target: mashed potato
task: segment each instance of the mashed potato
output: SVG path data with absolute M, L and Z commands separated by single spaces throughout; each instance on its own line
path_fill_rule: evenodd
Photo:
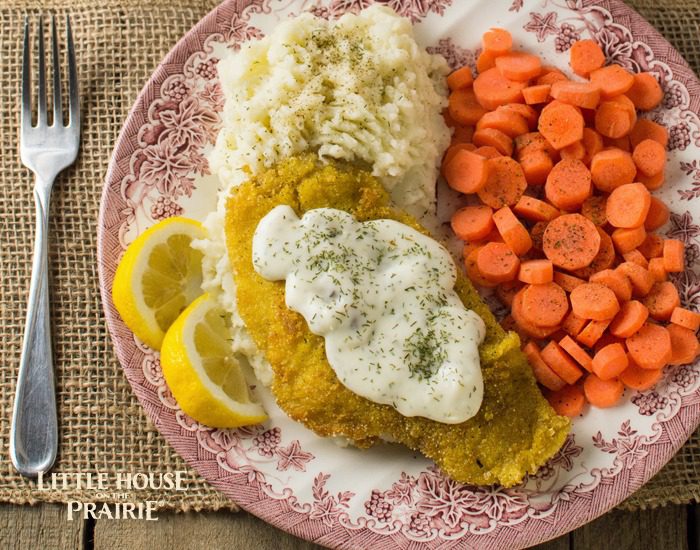
M 450 133 L 440 113 L 447 104 L 445 78 L 448 68 L 443 57 L 429 54 L 415 42 L 410 21 L 395 14 L 391 9 L 375 5 L 357 15 L 347 14 L 334 23 L 305 14 L 280 24 L 273 33 L 260 41 L 248 43 L 238 52 L 220 61 L 218 71 L 225 98 L 222 127 L 209 163 L 222 182 L 217 209 L 205 221 L 210 239 L 196 244 L 204 253 L 205 289 L 218 296 L 224 308 L 232 313 L 235 330 L 233 350 L 248 357 L 262 382 L 270 383 L 271 374 L 237 314 L 235 302 L 235 290 L 226 251 L 224 232 L 225 201 L 232 189 L 250 177 L 288 157 L 311 151 L 320 158 L 350 161 L 368 169 L 386 188 L 397 205 L 423 221 L 435 213 L 435 187 L 441 155 L 450 142 Z
M 309 150 L 318 151 L 318 156 L 363 163 L 382 181 L 398 205 L 419 215 L 433 211 L 438 160 L 449 142 L 450 134 L 440 114 L 446 103 L 445 76 L 449 69 L 441 56 L 430 55 L 415 42 L 410 22 L 384 7 L 372 6 L 358 15 L 348 14 L 333 23 L 307 14 L 282 23 L 265 39 L 247 44 L 240 52 L 220 61 L 218 70 L 226 100 L 223 116 L 224 124 L 209 162 L 223 182 L 234 185 L 241 182 L 241 168 L 247 166 L 255 173 L 286 158 Z

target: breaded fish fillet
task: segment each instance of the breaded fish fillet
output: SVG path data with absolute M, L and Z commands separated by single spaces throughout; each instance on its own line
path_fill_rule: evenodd
M 252 238 L 259 221 L 276 205 L 290 205 L 300 216 L 307 210 L 323 207 L 345 210 L 361 221 L 372 219 L 393 219 L 425 232 L 413 218 L 391 206 L 388 195 L 379 182 L 368 173 L 345 165 L 318 166 L 312 156 L 290 159 L 238 187 L 228 201 L 226 219 L 227 246 L 236 284 L 239 312 L 258 347 L 266 356 L 274 372 L 272 390 L 280 407 L 294 420 L 301 422 L 321 436 L 344 436 L 360 447 L 369 447 L 383 438 L 398 442 L 429 457 L 448 475 L 461 482 L 510 486 L 519 483 L 527 473 L 533 473 L 561 447 L 569 429 L 569 420 L 557 415 L 541 395 L 515 333 L 505 333 L 467 279 L 460 272 L 455 288 L 464 304 L 482 317 L 487 327 L 486 338 L 480 349 L 485 391 L 482 405 L 476 416 L 461 424 L 444 424 L 420 417 L 404 417 L 391 407 L 372 402 L 352 392 L 340 383 L 325 356 L 324 339 L 311 333 L 303 317 L 285 306 L 285 281 L 266 281 L 254 271 L 252 260 Z

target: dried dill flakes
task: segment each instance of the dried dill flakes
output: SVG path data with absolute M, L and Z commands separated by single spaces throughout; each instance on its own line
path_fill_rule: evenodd
M 418 328 L 410 337 L 406 339 L 404 346 L 405 351 L 404 360 L 411 373 L 411 377 L 416 377 L 420 380 L 427 380 L 431 378 L 442 364 L 447 358 L 447 353 L 444 348 L 448 336 L 441 331 L 439 335 L 431 328 L 424 332 L 422 328 Z

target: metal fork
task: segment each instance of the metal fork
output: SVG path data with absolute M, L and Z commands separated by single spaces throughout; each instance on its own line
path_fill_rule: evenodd
M 77 74 L 70 22 L 66 16 L 66 36 L 68 63 L 69 121 L 63 121 L 61 93 L 61 69 L 55 18 L 51 17 L 51 32 L 53 73 L 53 122 L 49 125 L 47 109 L 43 23 L 40 18 L 38 33 L 38 89 L 37 124 L 32 126 L 31 69 L 29 19 L 25 17 L 22 78 L 20 152 L 22 163 L 33 172 L 35 177 L 34 196 L 36 207 L 36 222 L 32 272 L 25 330 L 13 411 L 10 445 L 10 456 L 15 467 L 22 475 L 33 477 L 50 469 L 55 460 L 58 444 L 58 433 L 49 310 L 48 269 L 48 219 L 51 190 L 56 176 L 64 169 L 74 163 L 79 149 L 80 133 L 80 116 Z

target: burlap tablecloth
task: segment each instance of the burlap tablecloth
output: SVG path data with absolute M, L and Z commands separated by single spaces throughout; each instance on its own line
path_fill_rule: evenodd
M 161 508 L 207 510 L 236 507 L 190 470 L 153 427 L 132 393 L 113 352 L 100 303 L 96 262 L 96 224 L 104 177 L 114 143 L 130 106 L 154 68 L 176 41 L 218 2 L 211 0 L 190 1 L 184 0 L 73 0 L 33 1 L 3 0 L 0 5 L 0 232 L 0 358 L 0 502 L 29 503 L 40 501 L 95 501 L 95 490 L 41 491 L 13 471 L 8 454 L 11 411 L 22 336 L 32 247 L 34 211 L 31 174 L 20 165 L 17 136 L 21 54 L 21 27 L 25 14 L 51 13 L 71 15 L 77 49 L 84 121 L 81 154 L 76 165 L 59 176 L 53 195 L 51 226 L 51 286 L 55 358 L 60 426 L 60 450 L 54 472 L 106 472 L 113 480 L 118 472 L 159 472 L 186 471 L 186 491 L 138 491 L 138 500 L 159 500 Z M 658 475 L 622 505 L 626 508 L 654 507 L 672 502 L 683 503 L 700 498 L 700 431 L 693 437 Z M 700 68 L 700 0 L 637 0 L 630 2 L 664 34 L 698 72 Z

